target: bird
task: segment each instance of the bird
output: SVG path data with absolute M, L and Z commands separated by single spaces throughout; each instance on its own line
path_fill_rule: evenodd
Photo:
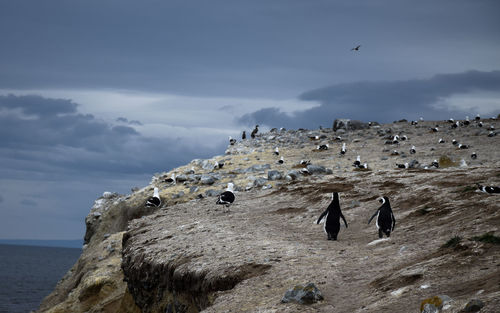
M 417 125 L 418 123 L 418 121 L 414 120 L 412 120 L 411 123 L 411 125 Z
M 433 161 L 430 166 L 431 167 L 439 168 L 439 162 L 437 160 L 433 160 Z
M 230 135 L 229 137 L 229 141 L 230 145 L 234 145 L 236 143 L 236 139 L 233 139 Z
M 452 141 L 453 146 L 454 145 L 458 145 L 458 140 L 457 142 L 454 138 Z
M 225 191 L 220 194 L 216 202 L 216 204 L 224 205 L 227 207 L 229 207 L 235 200 L 234 190 L 234 186 L 233 183 L 228 183 L 228 185 Z
M 246 139 L 246 131 L 243 131 L 242 134 L 242 138 L 241 136 L 242 140 L 244 140 Z
M 371 221 L 376 215 L 376 224 L 378 231 L 379 238 L 382 238 L 384 233 L 389 238 L 392 231 L 393 232 L 395 227 L 396 221 L 394 216 L 392 210 L 389 200 L 387 196 L 382 196 L 384 197 L 379 198 L 379 201 L 382 205 L 377 210 L 373 216 L 369 219 L 368 223 L 369 225 Z
M 275 156 L 276 155 L 279 155 L 279 149 L 277 146 L 274 151 Z
M 161 204 L 161 199 L 159 195 L 159 189 L 156 187 L 154 187 L 154 191 L 153 196 L 148 198 L 145 205 L 147 207 L 159 207 Z
M 306 165 L 306 166 L 310 164 L 311 164 L 310 160 L 302 160 L 298 163 L 301 165 Z
M 284 158 L 285 157 L 281 156 L 280 160 L 277 161 L 277 163 L 282 164 L 284 163 Z
M 441 143 L 445 143 L 445 140 L 442 138 L 440 138 L 438 142 Z
M 397 150 L 393 150 L 391 153 L 391 155 L 395 156 L 400 154 L 399 153 Z
M 224 163 L 222 162 L 219 163 L 218 161 L 215 161 L 214 165 L 214 169 L 221 169 L 224 165 Z
M 454 123 L 455 122 L 453 118 L 449 118 L 451 119 L 448 119 L 449 124 L 450 123 Z
M 320 139 L 321 138 L 317 135 L 313 136 L 309 136 L 309 139 L 313 141 L 316 141 Z
M 397 168 L 402 168 L 406 169 L 409 168 L 409 164 L 407 163 L 402 164 L 398 163 L 396 163 Z
M 354 167 L 359 167 L 361 165 L 360 156 L 361 155 L 358 155 L 355 162 L 353 164 Z
M 438 132 L 439 131 L 438 127 L 434 127 L 429 129 L 433 132 Z
M 479 114 L 477 114 L 475 118 L 476 121 L 479 121 L 481 119 Z
M 345 218 L 342 213 L 339 202 L 339 197 L 338 192 L 332 192 L 332 200 L 330 204 L 327 208 L 319 217 L 316 224 L 319 224 L 325 218 L 324 230 L 327 235 L 327 240 L 336 240 L 340 229 L 340 218 L 342 218 L 347 229 L 348 225 Z
M 345 155 L 346 151 L 346 144 L 344 143 L 343 142 L 342 147 L 340 153 L 341 155 Z
M 480 191 L 487 193 L 491 193 L 489 194 L 496 193 L 500 193 L 500 187 L 492 186 L 485 186 L 478 184 L 477 184 Z
M 412 146 L 410 149 L 410 154 L 415 154 L 416 153 L 416 149 L 415 146 Z
M 405 141 L 409 138 L 405 135 L 403 135 L 402 137 L 401 135 L 401 140 L 404 141 Z
M 175 184 L 176 182 L 175 173 L 172 173 L 170 178 L 166 178 L 164 181 L 167 183 L 171 184 Z
M 471 155 L 471 159 L 477 159 L 477 155 L 476 152 L 473 152 Z
M 368 169 L 368 164 L 366 163 L 362 164 L 361 164 L 356 168 L 363 169 Z
M 351 51 L 359 51 L 359 49 L 361 46 L 362 45 L 357 45 L 357 46 L 351 49 Z
M 492 131 L 490 131 L 488 135 L 488 137 L 492 137 L 496 136 L 496 132 Z
M 469 146 L 467 145 L 462 144 L 458 144 L 458 149 L 469 149 Z
M 328 144 L 321 144 L 323 145 L 318 145 L 317 148 L 317 150 L 328 150 L 329 146 Z
M 468 126 L 470 123 L 469 116 L 466 116 L 466 118 L 463 123 L 464 123 L 465 126 Z
M 258 132 L 258 129 L 259 125 L 256 125 L 254 129 L 251 133 L 251 137 L 253 140 Z

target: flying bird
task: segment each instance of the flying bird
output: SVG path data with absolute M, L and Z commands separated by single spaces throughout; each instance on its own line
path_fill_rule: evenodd
M 359 49 L 361 46 L 362 45 L 357 45 L 357 46 L 351 49 L 351 51 L 359 51 Z

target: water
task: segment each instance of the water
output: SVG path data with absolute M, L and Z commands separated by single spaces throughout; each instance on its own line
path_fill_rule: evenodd
M 0 244 L 0 313 L 26 313 L 38 309 L 40 302 L 53 290 L 57 283 L 72 266 L 81 254 L 81 249 L 67 248 L 43 247 L 8 245 L 4 245 Z

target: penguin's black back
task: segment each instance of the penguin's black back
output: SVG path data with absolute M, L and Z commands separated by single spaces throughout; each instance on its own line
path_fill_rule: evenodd
M 377 224 L 379 229 L 383 231 L 386 235 L 389 235 L 393 230 L 393 223 L 394 225 L 392 209 L 388 198 L 384 197 L 385 201 L 379 209 L 378 217 L 377 218 Z
M 328 210 L 328 214 L 325 223 L 325 230 L 327 233 L 331 233 L 337 235 L 340 229 L 340 219 L 341 211 L 339 201 L 338 192 L 334 192 L 334 197 L 327 209 Z
M 230 204 L 234 202 L 235 198 L 234 193 L 230 191 L 226 191 L 222 193 L 221 193 L 218 200 L 217 200 L 216 204 Z

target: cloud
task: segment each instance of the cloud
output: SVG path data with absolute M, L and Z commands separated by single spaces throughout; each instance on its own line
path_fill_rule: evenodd
M 143 125 L 140 121 L 136 120 L 131 120 L 130 122 L 127 118 L 123 117 L 119 117 L 115 120 L 118 122 L 126 123 L 132 125 L 142 126 Z
M 37 206 L 37 202 L 33 200 L 29 199 L 22 199 L 19 203 L 24 206 L 31 206 L 29 207 Z
M 284 113 L 275 108 L 266 108 L 242 116 L 239 121 L 246 124 L 264 124 L 275 127 L 283 126 L 288 127 L 318 127 L 318 125 L 326 125 L 330 126 L 335 118 L 348 118 L 384 122 L 389 122 L 402 118 L 415 119 L 421 116 L 428 119 L 439 119 L 448 118 L 451 114 L 458 118 L 479 112 L 490 114 L 499 113 L 500 101 L 496 100 L 497 106 L 491 105 L 491 95 L 488 105 L 481 106 L 483 102 L 473 103 L 467 108 L 462 105 L 454 105 L 447 100 L 466 95 L 470 99 L 471 95 L 475 95 L 479 98 L 481 93 L 499 92 L 500 80 L 500 71 L 483 72 L 479 71 L 468 71 L 463 73 L 449 74 L 439 74 L 427 79 L 416 79 L 401 81 L 375 81 L 357 82 L 338 84 L 305 92 L 298 97 L 302 100 L 319 102 L 320 106 L 290 114 Z

